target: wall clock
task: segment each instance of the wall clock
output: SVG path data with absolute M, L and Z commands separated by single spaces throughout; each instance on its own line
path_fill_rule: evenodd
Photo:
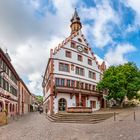
M 77 49 L 79 52 L 83 52 L 83 48 L 80 44 L 79 46 L 78 44 Z

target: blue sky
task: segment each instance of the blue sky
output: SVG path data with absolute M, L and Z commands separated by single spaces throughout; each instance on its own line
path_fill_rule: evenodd
M 70 35 L 70 20 L 74 12 L 74 8 L 77 8 L 78 13 L 80 17 L 83 26 L 82 31 L 89 43 L 91 48 L 97 56 L 98 60 L 100 61 L 104 59 L 108 65 L 116 65 L 125 63 L 130 61 L 135 63 L 140 69 L 140 60 L 139 62 L 140 50 L 139 46 L 140 38 L 140 0 L 23 0 L 25 1 L 17 0 L 13 1 L 5 0 L 1 0 L 0 9 L 0 45 L 3 50 L 7 49 L 11 57 L 14 66 L 21 77 L 25 82 L 31 91 L 36 94 L 42 94 L 42 90 L 41 85 L 42 79 L 41 75 L 43 75 L 46 67 L 50 52 L 50 48 L 54 48 L 66 38 Z

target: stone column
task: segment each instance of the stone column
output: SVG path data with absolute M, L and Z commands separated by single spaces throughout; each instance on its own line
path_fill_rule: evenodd
M 82 102 L 81 101 L 81 93 L 79 93 L 79 105 L 80 107 Z

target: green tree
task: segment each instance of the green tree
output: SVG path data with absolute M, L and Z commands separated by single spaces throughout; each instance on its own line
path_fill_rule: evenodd
M 114 100 L 118 101 L 122 104 L 125 97 L 125 96 L 129 99 L 131 99 L 139 97 L 138 94 L 138 90 L 140 90 L 140 71 L 134 63 L 130 63 L 130 62 L 123 65 L 115 66 L 108 67 L 110 68 L 106 70 L 103 75 L 103 79 L 98 83 L 97 88 L 98 90 L 102 90 L 107 89 L 108 91 L 107 100 L 108 98 L 108 100 L 113 98 Z
M 37 102 L 42 103 L 43 101 L 43 97 L 39 95 L 37 95 L 36 98 Z

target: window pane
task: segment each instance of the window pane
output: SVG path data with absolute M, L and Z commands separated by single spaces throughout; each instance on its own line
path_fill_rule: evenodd
M 64 86 L 65 84 L 65 79 L 61 79 L 61 86 Z
M 59 86 L 59 78 L 56 78 L 55 84 L 57 85 L 55 86 Z
M 66 55 L 65 53 L 66 57 L 72 58 L 71 57 L 71 52 L 70 51 L 66 51 Z
M 62 71 L 69 72 L 69 65 L 68 64 L 60 63 L 59 64 L 59 70 Z
M 67 80 L 67 86 L 70 87 L 70 80 Z

